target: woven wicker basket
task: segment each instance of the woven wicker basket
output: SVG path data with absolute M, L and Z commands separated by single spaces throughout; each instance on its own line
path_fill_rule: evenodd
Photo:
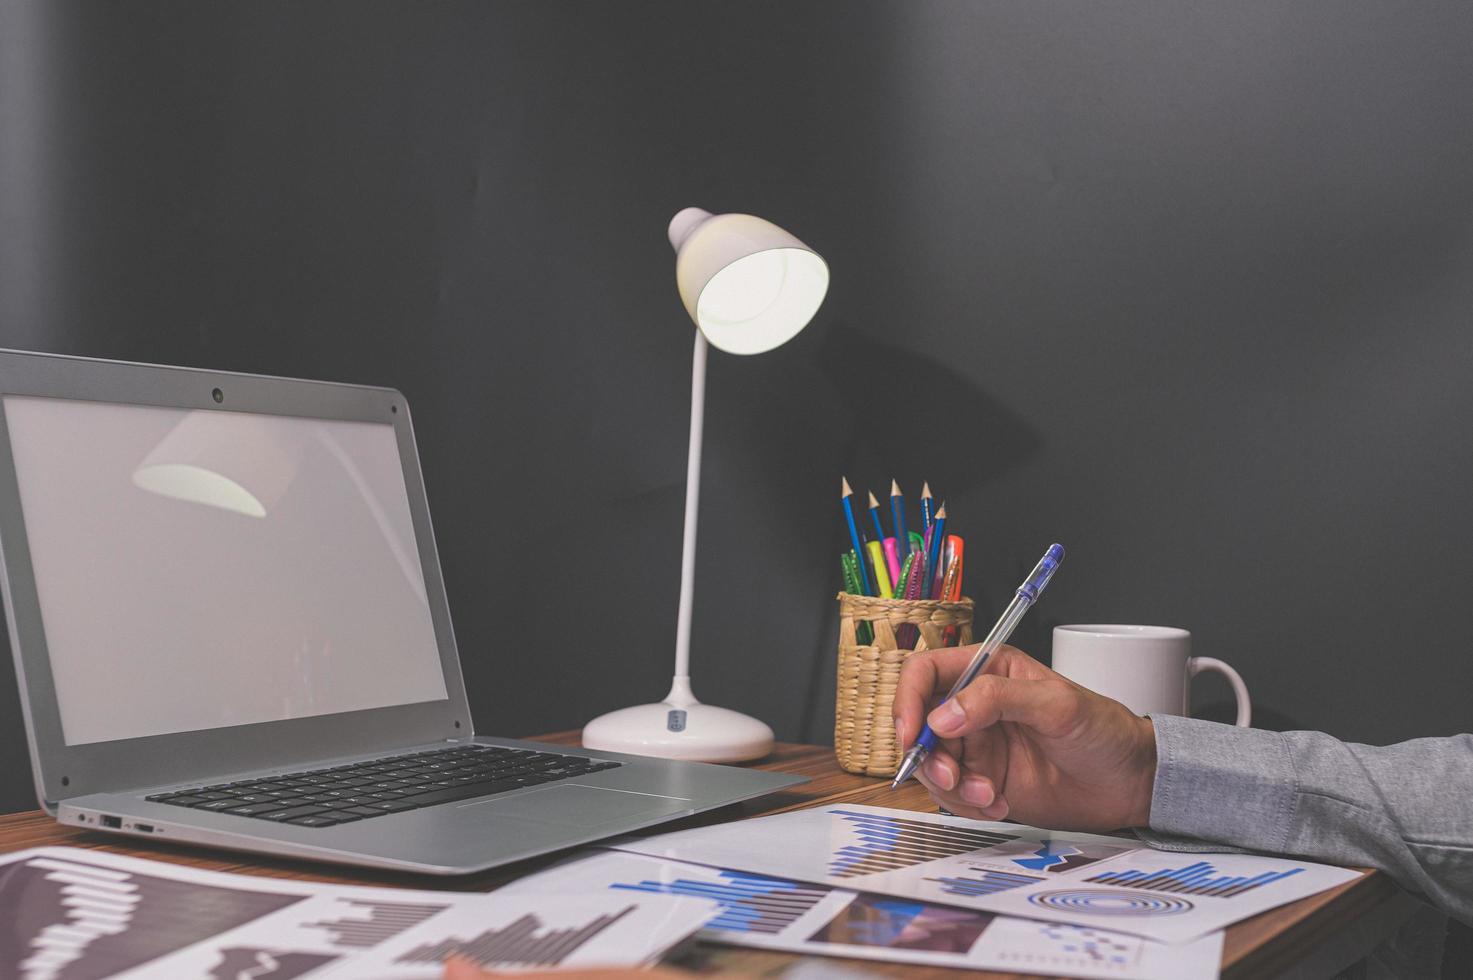
M 894 776 L 902 756 L 896 743 L 892 704 L 903 662 L 916 651 L 943 647 L 943 631 L 950 626 L 959 627 L 955 645 L 971 644 L 973 601 L 895 600 L 839 593 L 840 619 L 836 702 L 835 749 L 838 762 L 847 772 L 877 776 Z M 920 629 L 914 650 L 897 648 L 895 627 L 908 622 Z M 861 646 L 857 641 L 857 624 L 866 620 L 873 624 L 874 644 Z

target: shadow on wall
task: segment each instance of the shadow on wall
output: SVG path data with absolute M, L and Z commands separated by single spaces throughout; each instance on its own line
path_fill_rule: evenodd
M 852 424 L 844 456 L 845 464 L 871 456 L 881 459 L 889 473 L 922 473 L 944 459 L 948 462 L 948 490 L 960 491 L 1000 479 L 1041 450 L 1041 436 L 1020 416 L 983 391 L 971 376 L 915 351 L 876 340 L 859 331 L 835 323 L 824 335 L 820 366 L 835 388 Z M 926 379 L 915 387 L 915 398 L 899 395 L 889 400 L 875 397 L 876 366 L 883 366 L 891 391 L 905 392 L 907 379 Z M 952 424 L 946 424 L 936 406 L 943 401 Z
M 854 478 L 862 469 L 861 484 L 882 474 L 921 474 L 946 461 L 947 491 L 957 493 L 996 481 L 1038 454 L 1044 442 L 1024 418 L 988 394 L 969 375 L 914 350 L 879 341 L 842 323 L 832 323 L 823 333 L 818 364 L 837 394 L 847 421 L 841 443 L 840 464 Z M 832 675 L 838 628 L 837 604 L 829 604 L 818 649 L 810 662 L 807 707 L 801 730 L 811 741 L 827 742 L 832 733 L 835 682 Z M 894 380 L 886 390 L 904 391 L 903 379 L 926 379 L 913 397 L 876 398 L 876 371 L 883 364 L 886 378 Z M 917 506 L 919 486 L 907 488 L 907 501 L 912 512 Z M 949 425 L 937 411 L 938 393 L 943 393 Z

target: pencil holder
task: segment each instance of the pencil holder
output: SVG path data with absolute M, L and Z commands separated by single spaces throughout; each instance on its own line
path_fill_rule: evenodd
M 900 672 L 906 659 L 916 651 L 940 648 L 948 644 L 942 638 L 949 627 L 956 627 L 951 645 L 971 644 L 973 601 L 965 598 L 958 601 L 882 599 L 845 593 L 839 593 L 840 617 L 836 697 L 835 750 L 839 765 L 848 772 L 876 776 L 894 776 L 902 757 L 896 741 L 892 707 Z M 896 639 L 897 628 L 908 623 L 919 630 L 913 649 L 900 649 Z M 871 623 L 875 642 L 865 645 L 858 644 L 858 623 Z

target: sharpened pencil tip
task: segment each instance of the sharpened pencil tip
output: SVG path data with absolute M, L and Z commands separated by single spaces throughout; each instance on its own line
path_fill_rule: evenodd
M 902 492 L 898 485 L 898 482 L 892 478 L 891 496 L 902 496 Z
M 847 497 L 852 495 L 853 492 L 851 487 L 847 480 L 847 477 L 841 477 L 842 487 L 841 496 Z
M 923 489 L 921 493 L 921 498 L 931 498 L 932 494 L 928 482 L 923 482 Z
M 943 502 L 935 513 L 935 518 L 939 520 L 946 518 L 946 506 L 944 500 Z
M 874 493 L 870 490 L 868 497 L 868 506 L 871 508 L 878 508 L 879 503 Z

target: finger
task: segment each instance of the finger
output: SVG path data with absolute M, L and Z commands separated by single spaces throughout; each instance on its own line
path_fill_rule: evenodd
M 955 815 L 974 819 L 997 820 L 1005 819 L 1009 810 L 1006 800 L 996 798 L 989 806 L 979 807 L 971 804 L 958 791 L 947 791 L 936 786 L 925 772 L 924 767 L 915 774 L 918 780 L 927 790 L 932 799 L 941 807 Z
M 493 975 L 480 968 L 478 964 L 469 959 L 459 956 L 453 956 L 445 961 L 444 980 L 482 980 Z
M 1061 680 L 1023 680 L 992 674 L 983 674 L 952 698 L 932 711 L 927 720 L 933 731 L 943 737 L 955 737 L 985 730 L 1001 721 L 1015 722 L 1047 734 L 1059 733 L 1073 723 L 1079 707 L 1079 698 L 1071 685 Z
M 997 794 L 995 785 L 992 780 L 985 777 L 969 774 L 963 774 L 957 789 L 958 794 L 966 803 L 979 808 L 991 807 L 997 800 Z
M 954 759 L 942 754 L 934 754 L 929 757 L 921 768 L 931 782 L 943 790 L 950 791 L 954 789 L 960 780 L 960 770 Z
M 892 714 L 897 726 L 897 740 L 902 747 L 912 744 L 920 732 L 929 701 L 934 697 L 949 690 L 968 665 L 978 648 L 972 646 L 963 648 L 949 648 L 923 652 L 909 656 L 903 665 L 893 702 Z

